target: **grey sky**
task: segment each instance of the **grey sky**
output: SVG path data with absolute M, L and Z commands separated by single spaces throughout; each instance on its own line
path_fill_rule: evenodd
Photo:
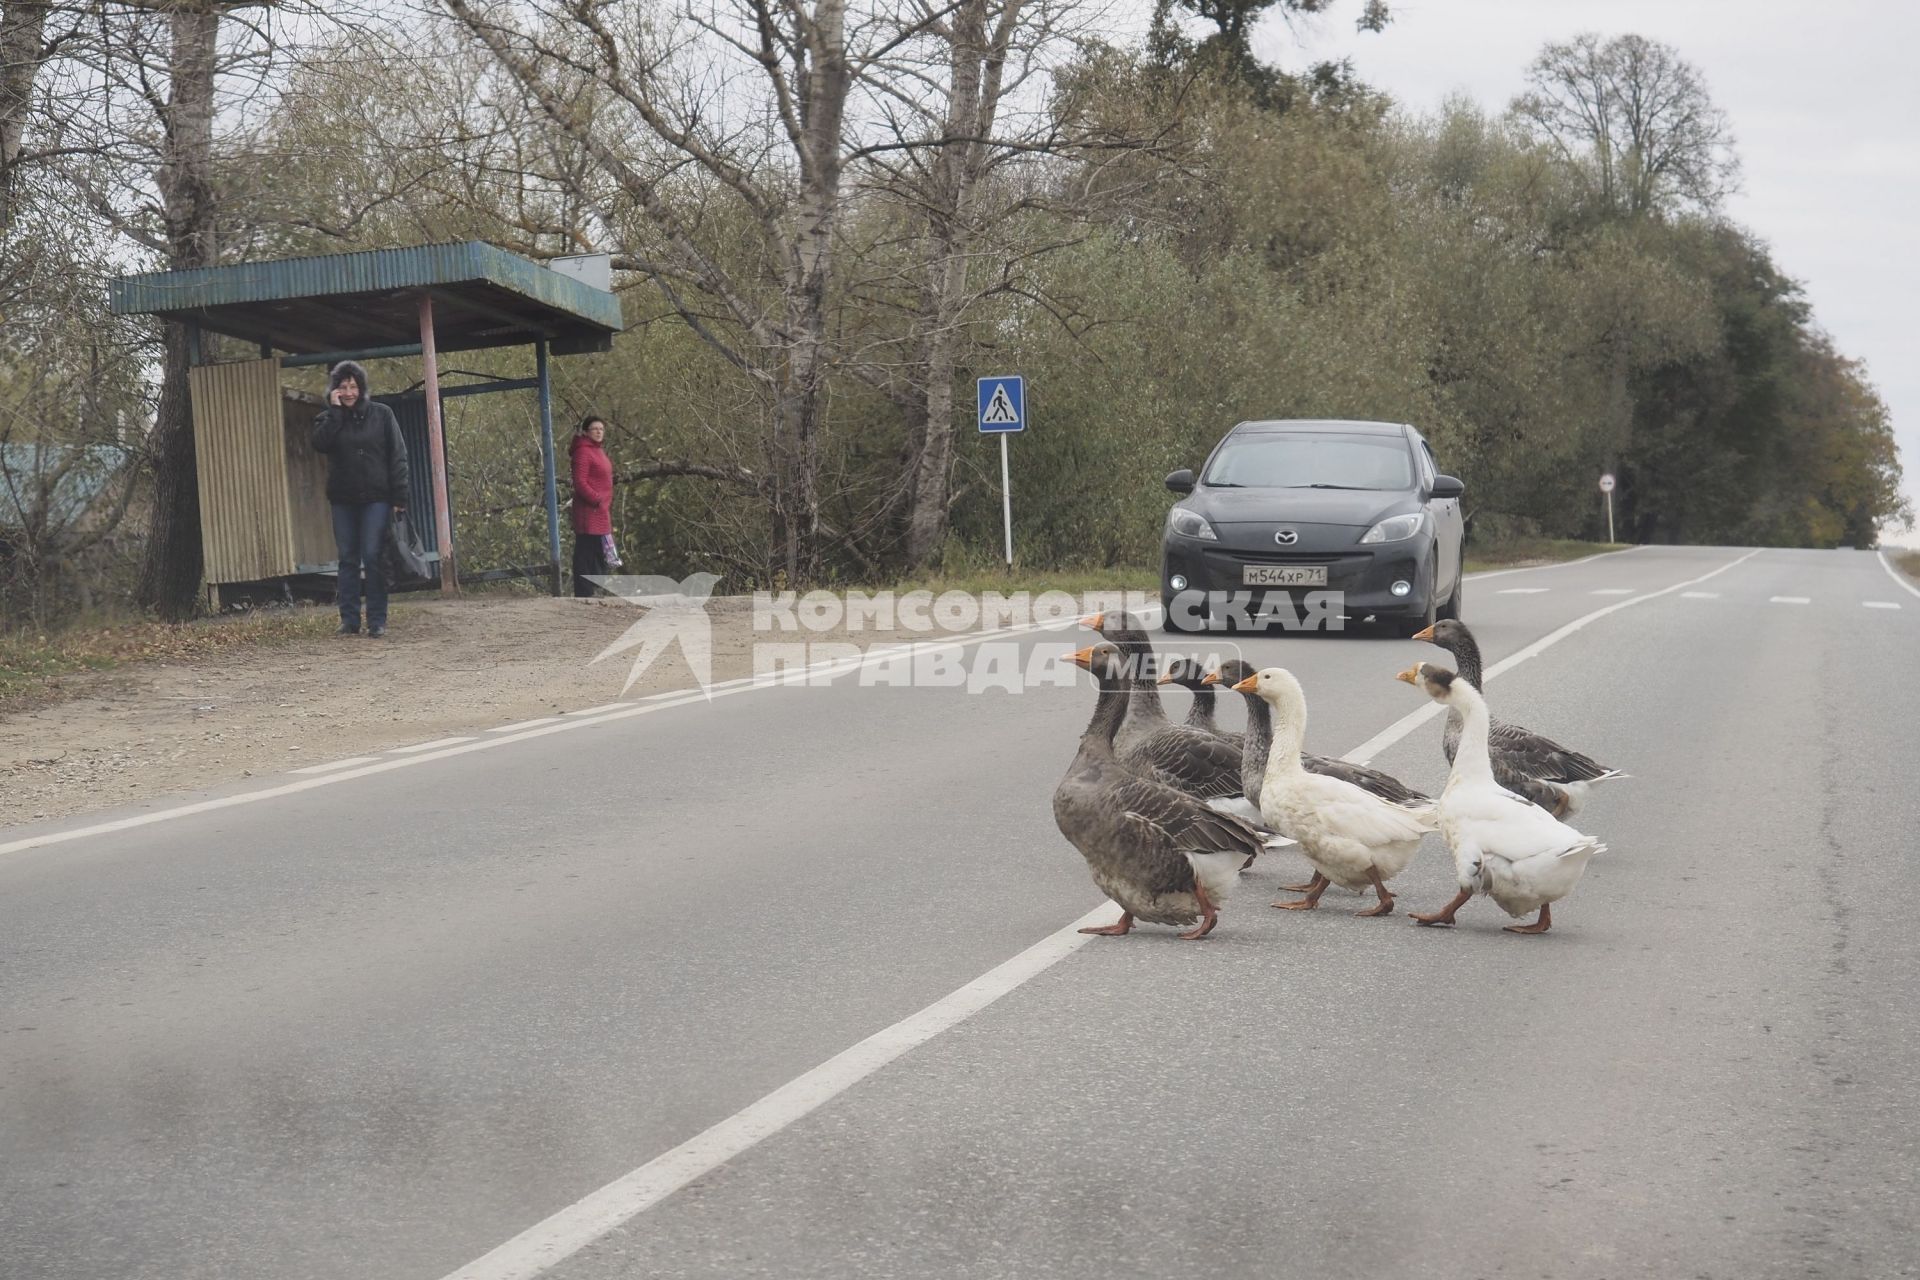
M 1611 35 L 1633 32 L 1671 45 L 1703 71 L 1715 100 L 1730 114 L 1744 171 L 1743 189 L 1728 205 L 1731 216 L 1770 242 L 1779 267 L 1804 283 L 1817 317 L 1844 354 L 1862 359 L 1893 414 L 1911 503 L 1920 510 L 1920 367 L 1915 366 L 1912 317 L 1920 300 L 1920 130 L 1920 80 L 1910 66 L 1920 39 L 1920 6 L 1876 0 L 1830 0 L 1816 7 L 1799 0 L 1393 0 L 1394 22 L 1381 35 L 1354 32 L 1358 1 L 1291 33 L 1282 22 L 1268 21 L 1255 38 L 1260 56 L 1290 67 L 1325 58 L 1351 57 L 1359 76 L 1415 111 L 1432 111 L 1451 91 L 1462 90 L 1486 106 L 1500 109 L 1521 89 L 1524 69 L 1543 43 L 1589 30 Z M 1920 546 L 1920 533 L 1896 538 Z

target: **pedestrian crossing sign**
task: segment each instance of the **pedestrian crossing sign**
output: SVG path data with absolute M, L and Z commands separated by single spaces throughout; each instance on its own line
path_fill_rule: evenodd
M 1006 433 L 1024 431 L 1026 417 L 1024 407 L 1024 377 L 1015 375 L 978 378 L 977 385 L 978 426 L 981 433 Z

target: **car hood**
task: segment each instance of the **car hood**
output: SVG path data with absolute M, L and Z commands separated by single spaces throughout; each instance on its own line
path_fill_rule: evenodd
M 1422 506 L 1416 495 L 1405 491 L 1306 489 L 1224 489 L 1201 487 L 1183 503 L 1217 525 L 1256 525 L 1274 527 L 1281 525 L 1311 524 L 1366 528 L 1391 515 L 1417 510 Z

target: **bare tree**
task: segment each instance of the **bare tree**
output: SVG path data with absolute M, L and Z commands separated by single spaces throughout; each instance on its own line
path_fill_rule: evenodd
M 1737 185 L 1738 165 L 1727 115 L 1713 103 L 1701 73 L 1670 47 L 1630 33 L 1607 41 L 1590 32 L 1565 43 L 1547 45 L 1528 70 L 1529 91 L 1513 101 L 1512 112 L 1527 129 L 1592 179 L 1603 204 L 1636 219 L 1686 205 L 1712 210 Z

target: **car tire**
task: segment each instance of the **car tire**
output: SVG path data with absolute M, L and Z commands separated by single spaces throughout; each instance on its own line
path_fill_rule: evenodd
M 1457 578 L 1453 592 L 1449 598 L 1437 611 L 1438 619 L 1460 621 L 1463 604 L 1464 588 L 1464 571 Z

